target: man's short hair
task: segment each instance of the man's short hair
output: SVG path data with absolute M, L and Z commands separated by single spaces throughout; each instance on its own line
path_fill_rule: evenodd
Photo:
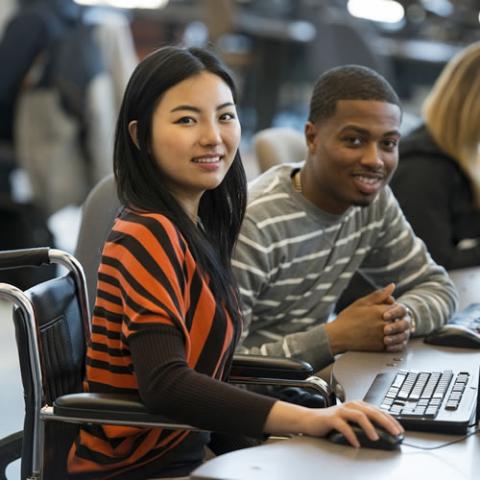
M 385 78 L 373 70 L 367 67 L 358 65 L 345 65 L 333 68 L 320 75 L 315 85 L 311 99 L 309 115 L 308 120 L 313 123 L 329 118 L 335 114 L 336 105 L 339 100 L 369 100 L 386 102 L 397 105 L 402 110 L 401 104 L 397 94 Z

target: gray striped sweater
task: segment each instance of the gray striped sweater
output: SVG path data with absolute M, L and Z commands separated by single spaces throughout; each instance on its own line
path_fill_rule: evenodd
M 414 235 L 389 187 L 383 189 L 369 207 L 351 207 L 343 215 L 333 215 L 320 210 L 292 188 L 291 173 L 303 164 L 284 164 L 271 169 L 250 184 L 248 208 L 234 256 L 233 267 L 239 285 L 245 322 L 241 351 L 258 354 L 294 357 L 310 362 L 315 369 L 320 369 L 334 361 L 323 325 L 331 316 L 337 300 L 356 271 L 360 270 L 372 283 L 380 288 L 392 282 L 396 283 L 395 298 L 411 309 L 416 319 L 416 335 L 422 335 L 446 322 L 457 307 L 457 293 L 445 270 L 432 260 L 422 241 Z

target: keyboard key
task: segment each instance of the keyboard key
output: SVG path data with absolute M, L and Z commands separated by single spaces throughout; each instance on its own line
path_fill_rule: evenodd
M 424 415 L 425 411 L 426 411 L 426 407 L 422 406 L 417 406 L 416 410 L 415 408 L 415 413 L 420 415 Z
M 440 378 L 440 373 L 438 372 L 433 372 L 430 376 L 430 377 L 426 386 L 423 392 L 422 393 L 421 398 L 429 398 L 431 397 L 436 386 Z
M 390 398 L 394 398 L 396 397 L 398 393 L 398 389 L 394 388 L 390 388 L 386 395 L 386 397 Z
M 416 411 L 410 411 L 408 412 L 402 411 L 401 415 L 403 416 L 416 417 L 421 417 L 425 415 Z
M 392 387 L 396 388 L 400 388 L 402 385 L 406 377 L 406 372 L 404 375 L 403 372 L 399 372 L 396 376 L 391 386 Z
M 434 406 L 431 406 L 426 409 L 425 414 L 427 416 L 433 417 L 436 416 L 438 409 L 438 408 Z
M 403 406 L 399 405 L 392 405 L 389 410 L 390 413 L 394 415 L 396 415 L 400 414 L 401 410 L 402 410 Z
M 460 392 L 452 392 L 449 397 L 449 400 L 459 400 L 461 397 L 462 396 Z

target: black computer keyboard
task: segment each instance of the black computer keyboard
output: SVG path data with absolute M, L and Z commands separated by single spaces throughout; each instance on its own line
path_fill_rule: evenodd
M 442 372 L 425 372 L 399 371 L 396 375 L 386 394 L 380 407 L 381 408 L 396 416 L 409 417 L 418 417 L 435 418 L 439 411 L 453 377 L 453 373 L 450 369 Z M 444 407 L 447 410 L 457 410 L 469 378 L 468 372 L 460 372 L 455 376 L 453 387 L 450 392 Z
M 436 431 L 446 433 L 465 433 L 475 416 L 477 403 L 478 381 L 477 375 L 478 365 L 455 371 L 451 370 L 435 371 L 423 371 L 403 370 L 381 373 L 376 376 L 364 398 L 367 402 L 375 404 L 398 419 L 407 430 L 413 430 Z

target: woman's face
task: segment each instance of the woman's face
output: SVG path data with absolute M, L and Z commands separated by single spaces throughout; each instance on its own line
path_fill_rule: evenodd
M 231 90 L 227 84 L 218 76 L 206 71 L 186 79 L 166 91 L 154 111 L 152 119 L 152 153 L 159 168 L 166 180 L 165 184 L 181 204 L 198 205 L 201 195 L 207 190 L 216 188 L 222 181 L 231 165 L 239 146 L 241 131 Z

